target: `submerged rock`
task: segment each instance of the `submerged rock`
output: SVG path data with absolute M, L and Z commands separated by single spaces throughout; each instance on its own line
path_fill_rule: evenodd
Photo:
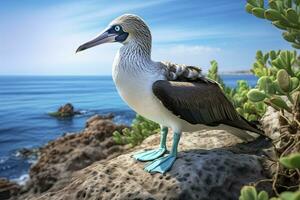
M 21 149 L 17 151 L 17 156 L 20 157 L 28 159 L 36 159 L 38 156 L 40 151 L 39 148 L 21 148 Z

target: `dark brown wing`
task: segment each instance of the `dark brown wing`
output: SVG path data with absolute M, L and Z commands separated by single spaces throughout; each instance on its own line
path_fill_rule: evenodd
M 261 131 L 254 127 L 248 122 L 239 116 L 232 104 L 227 98 L 217 83 L 213 82 L 208 79 L 203 78 L 193 82 L 170 81 L 164 80 L 159 80 L 154 83 L 152 88 L 155 95 L 162 103 L 163 105 L 175 115 L 192 124 L 199 124 L 212 125 L 225 124 L 254 132 L 261 133 Z

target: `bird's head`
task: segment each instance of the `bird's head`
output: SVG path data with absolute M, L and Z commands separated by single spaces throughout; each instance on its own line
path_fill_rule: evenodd
M 102 44 L 107 43 L 119 42 L 125 45 L 133 43 L 139 45 L 144 46 L 142 47 L 151 49 L 151 32 L 146 24 L 139 16 L 130 14 L 125 14 L 113 20 L 103 32 L 98 36 L 92 40 L 81 45 L 76 51 L 77 52 Z

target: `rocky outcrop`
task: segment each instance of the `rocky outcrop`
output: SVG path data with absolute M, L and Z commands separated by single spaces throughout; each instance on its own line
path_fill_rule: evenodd
M 150 174 L 142 170 L 148 162 L 137 162 L 132 157 L 134 152 L 157 148 L 160 140 L 159 134 L 152 135 L 144 140 L 142 144 L 133 148 L 116 144 L 112 138 L 112 134 L 115 130 L 120 131 L 126 126 L 113 124 L 112 115 L 104 116 L 95 115 L 87 121 L 85 129 L 78 133 L 69 133 L 49 143 L 33 153 L 39 158 L 30 171 L 30 179 L 25 186 L 20 187 L 13 183 L 0 181 L 0 199 L 9 198 L 23 200 L 32 200 L 36 199 L 43 200 L 71 200 L 76 199 L 80 200 L 87 199 L 91 200 L 106 199 L 122 200 L 131 199 L 181 199 L 196 200 L 238 199 L 241 187 L 244 185 L 268 178 L 268 167 L 263 156 L 265 147 L 269 147 L 268 142 L 262 139 L 245 144 L 241 140 L 224 130 L 203 130 L 191 133 L 183 133 L 180 141 L 178 158 L 170 171 L 164 175 L 158 174 Z M 269 136 L 276 138 L 277 113 L 273 110 L 268 110 L 262 122 L 263 127 Z M 258 190 L 263 189 L 270 191 L 270 185 L 259 184 Z M 172 143 L 172 133 L 168 135 L 167 143 L 169 150 Z M 23 149 L 24 156 L 30 156 L 32 152 Z
M 164 176 L 160 174 L 151 175 L 143 170 L 144 164 L 135 161 L 131 158 L 131 154 L 126 154 L 105 162 L 97 162 L 81 171 L 73 177 L 73 181 L 61 191 L 50 191 L 44 196 L 41 199 L 102 199 L 180 199 L 194 200 L 234 199 L 238 199 L 240 188 L 244 185 L 265 178 L 258 157 L 249 155 L 241 155 L 222 150 L 192 150 L 180 153 L 178 158 L 171 171 Z
M 118 131 L 122 130 L 125 126 L 119 125 L 115 125 L 112 121 L 110 116 L 104 116 L 95 115 L 87 121 L 85 129 L 81 133 L 71 134 L 66 134 L 65 136 L 61 137 L 54 141 L 50 142 L 45 146 L 40 149 L 38 162 L 34 165 L 32 167 L 30 171 L 30 180 L 22 190 L 25 194 L 31 194 L 42 193 L 52 188 L 58 189 L 62 187 L 70 181 L 71 174 L 90 165 L 96 161 L 112 158 L 120 154 L 125 147 L 118 145 L 113 141 L 112 136 L 113 131 L 118 130 Z
M 243 144 L 235 144 L 242 142 L 237 138 L 229 134 L 225 131 L 210 131 L 202 130 L 202 131 L 190 133 L 183 133 L 179 148 L 179 156 L 171 170 L 166 175 L 156 174 L 149 174 L 143 170 L 145 163 L 135 161 L 132 157 L 133 152 L 156 148 L 159 142 L 159 134 L 148 137 L 141 145 L 131 149 L 124 149 L 122 155 L 109 157 L 109 152 L 106 159 L 101 159 L 100 152 L 110 151 L 99 147 L 97 151 L 93 151 L 93 156 L 88 153 L 84 153 L 90 156 L 79 156 L 80 154 L 75 154 L 65 147 L 63 151 L 53 151 L 64 145 L 78 140 L 73 135 L 67 136 L 47 145 L 44 155 L 49 155 L 48 159 L 41 157 L 39 163 L 32 168 L 31 173 L 33 187 L 37 189 L 34 193 L 30 192 L 20 196 L 23 199 L 51 199 L 55 200 L 88 199 L 94 200 L 99 199 L 187 199 L 192 200 L 208 199 L 212 200 L 217 199 L 238 199 L 240 189 L 243 185 L 267 178 L 255 143 Z M 106 120 L 89 120 L 89 125 L 84 131 L 85 133 L 90 132 L 89 127 L 97 127 L 102 130 L 100 135 L 106 135 L 102 127 L 116 126 Z M 90 143 L 86 146 L 81 143 L 85 143 L 87 137 L 79 136 L 80 138 L 80 145 L 75 145 L 73 151 L 77 151 L 80 149 L 85 149 L 92 145 Z M 41 188 L 44 179 L 54 182 L 50 188 Z M 122 147 L 112 145 L 119 150 L 109 150 L 120 154 Z M 94 158 L 92 162 L 85 162 L 86 157 Z M 172 138 L 169 137 L 167 143 L 170 147 Z M 55 181 L 48 178 L 49 172 Z M 76 161 L 74 163 L 74 155 L 78 155 Z M 98 141 L 105 141 L 102 138 Z M 104 137 L 107 141 L 109 137 Z M 56 177 L 60 177 L 59 182 Z M 87 151 L 81 150 L 82 153 Z

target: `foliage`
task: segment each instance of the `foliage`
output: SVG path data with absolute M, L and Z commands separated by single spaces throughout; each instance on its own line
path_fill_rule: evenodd
M 232 98 L 233 103 L 239 114 L 243 116 L 245 118 L 250 121 L 256 121 L 260 119 L 265 112 L 266 108 L 265 104 L 261 103 L 254 103 L 248 100 L 247 94 L 251 88 L 250 87 L 246 81 L 242 80 L 241 80 L 237 82 L 237 87 L 235 88 L 235 92 Z
M 261 191 L 258 193 L 255 187 L 251 186 L 244 186 L 241 191 L 241 193 L 239 199 L 240 200 L 299 200 L 300 196 L 300 190 L 295 192 L 284 192 L 279 195 L 279 197 L 275 197 L 269 198 L 269 196 L 267 192 L 265 191 Z
M 256 188 L 252 186 L 244 186 L 241 191 L 240 198 L 238 199 L 243 200 L 269 200 L 269 194 L 265 191 L 261 191 L 257 194 Z M 280 159 L 280 163 L 286 167 L 290 169 L 294 170 L 294 172 L 300 169 L 300 153 L 296 153 Z M 289 191 L 282 192 L 279 196 L 280 197 L 274 197 L 270 198 L 270 200 L 299 200 L 300 198 L 300 185 L 297 187 L 298 191 L 291 192 Z
M 300 0 L 268 0 L 268 6 L 264 6 L 264 0 L 247 0 L 246 11 L 254 15 L 259 18 L 267 19 L 276 27 L 285 31 L 281 34 L 285 40 L 291 43 L 294 48 L 300 49 L 300 20 L 299 22 L 300 14 Z
M 276 167 L 272 171 L 272 178 L 264 181 L 272 181 L 273 190 L 278 197 L 273 199 L 289 200 L 300 199 L 300 191 L 294 191 L 300 188 L 299 184 L 300 174 L 299 168 L 300 166 L 300 85 L 300 66 L 299 57 L 296 51 L 274 51 L 264 54 L 259 50 L 256 55 L 256 61 L 250 71 L 259 78 L 256 88 L 250 90 L 247 95 L 249 99 L 254 103 L 263 103 L 274 108 L 279 114 L 280 136 L 275 147 L 276 157 L 269 160 Z M 268 8 L 265 7 L 264 0 L 247 0 L 246 9 L 248 12 L 258 17 L 272 21 L 273 25 L 285 31 L 283 34 L 283 38 L 292 44 L 293 47 L 300 49 L 300 23 L 299 19 L 300 11 L 300 0 L 268 0 Z M 258 199 L 258 195 L 256 198 L 247 198 L 257 193 L 255 188 L 243 187 L 240 199 Z
M 127 128 L 123 129 L 121 133 L 117 131 L 116 130 L 113 134 L 113 138 L 116 143 L 121 144 L 130 144 L 131 146 L 135 146 L 139 144 L 146 138 L 151 135 L 156 133 L 159 132 L 159 126 L 158 124 L 143 117 L 139 115 L 136 115 L 136 117 L 133 121 L 130 128 Z
M 280 163 L 286 167 L 286 168 L 293 169 L 300 169 L 300 153 L 295 153 L 293 154 L 288 155 L 290 156 L 283 157 L 280 159 Z
M 282 135 L 285 139 L 281 141 L 279 152 L 280 156 L 285 156 L 291 153 L 300 151 L 300 147 L 299 143 L 300 139 L 297 133 L 300 129 L 300 83 L 299 79 L 300 73 L 300 66 L 298 60 L 297 51 L 277 51 L 279 52 L 272 51 L 264 55 L 261 51 L 258 51 L 256 57 L 257 61 L 254 64 L 252 71 L 255 75 L 259 77 L 256 88 L 249 91 L 247 96 L 253 103 L 262 102 L 272 107 L 280 112 L 280 123 Z M 290 144 L 286 146 L 289 142 Z
M 224 92 L 228 98 L 232 102 L 238 113 L 248 120 L 251 121 L 256 121 L 261 118 L 261 117 L 265 112 L 265 110 L 266 106 L 262 103 L 254 103 L 248 100 L 247 94 L 251 88 L 250 87 L 246 81 L 242 80 L 238 81 L 237 84 L 236 88 L 231 88 L 226 86 L 218 73 L 218 65 L 216 61 L 211 61 L 211 66 L 208 72 L 207 77 L 219 83 Z

